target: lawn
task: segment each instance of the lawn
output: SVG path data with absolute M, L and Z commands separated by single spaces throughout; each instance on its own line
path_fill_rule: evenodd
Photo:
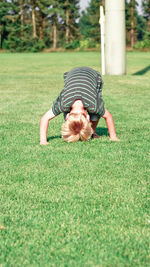
M 117 132 L 120 142 L 110 142 L 104 119 L 100 120 L 97 131 L 101 135 L 101 139 L 95 139 L 88 142 L 66 143 L 61 139 L 61 125 L 63 121 L 63 115 L 60 115 L 50 122 L 48 133 L 49 144 L 45 146 L 39 146 L 39 125 L 41 116 L 49 109 L 63 87 L 63 73 L 76 66 L 89 66 L 101 72 L 100 56 L 99 52 L 80 52 L 76 53 L 68 52 L 64 53 L 10 54 L 6 53 L 0 53 L 0 109 L 1 161 L 0 166 L 1 170 L 0 231 L 1 236 L 0 247 L 1 252 L 0 259 L 0 267 L 11 266 L 15 267 L 22 266 L 69 266 L 80 267 L 87 266 L 92 267 L 115 266 L 149 266 L 150 223 L 149 206 L 148 198 L 149 194 L 149 154 L 150 98 L 150 87 L 149 83 L 150 77 L 150 52 L 128 52 L 127 57 L 127 76 L 104 76 L 103 97 L 106 107 L 113 115 Z

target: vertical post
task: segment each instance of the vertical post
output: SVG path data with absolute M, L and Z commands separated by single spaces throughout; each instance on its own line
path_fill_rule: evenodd
M 106 74 L 115 75 L 122 75 L 126 73 L 126 54 L 125 33 L 125 0 L 105 0 L 105 22 L 106 20 L 105 27 L 105 56 Z
M 101 27 L 100 25 L 101 31 L 101 57 L 102 71 L 102 75 L 105 75 L 105 53 L 104 55 L 105 51 L 104 49 L 105 43 L 105 27 L 104 29 L 105 23 L 105 19 L 104 15 L 103 6 L 100 6 L 100 23 Z

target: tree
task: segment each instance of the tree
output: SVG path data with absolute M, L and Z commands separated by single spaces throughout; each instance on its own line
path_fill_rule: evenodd
M 145 18 L 141 15 L 137 15 L 137 19 L 136 17 L 137 21 L 137 34 L 136 32 L 137 41 L 142 41 L 144 38 L 146 31 L 146 22 Z
M 20 0 L 20 14 L 21 28 L 21 36 L 23 32 L 24 20 L 23 6 L 23 0 Z
M 150 32 L 150 0 L 143 0 L 142 2 L 143 16 L 146 20 L 147 30 L 147 32 Z
M 3 0 L 1 0 L 0 5 L 0 48 L 2 48 L 3 40 L 7 37 L 8 33 L 6 27 L 7 29 L 7 22 L 8 24 L 7 18 L 6 18 L 9 12 L 9 5 L 7 1 Z
M 65 35 L 65 39 L 67 45 L 69 42 L 69 34 L 70 30 L 69 25 L 70 20 L 69 16 L 70 18 L 69 13 L 69 4 L 70 6 L 69 0 L 65 0 L 67 1 L 64 1 L 63 10 L 64 8 L 65 20 L 65 29 L 66 27 Z
M 59 26 L 60 23 L 59 22 L 60 19 L 62 14 L 63 14 L 62 3 L 64 1 L 60 0 L 52 0 L 48 2 L 50 2 L 50 4 L 48 10 L 48 20 L 53 29 L 53 49 L 55 50 L 57 46 L 57 30 Z
M 104 1 L 102 0 L 91 0 L 91 1 L 88 8 L 87 8 L 85 12 L 82 12 L 82 16 L 81 16 L 79 24 L 80 26 L 80 32 L 84 39 L 85 38 L 91 38 L 95 43 L 99 43 L 100 41 L 100 27 L 99 23 L 100 13 L 100 5 L 104 5 Z
M 129 41 L 131 48 L 133 48 L 135 41 L 136 32 L 137 26 L 137 14 L 138 16 L 137 10 L 138 2 L 136 0 L 132 0 L 128 1 L 126 0 L 126 11 L 125 9 L 126 15 L 126 25 L 127 35 L 126 33 L 127 38 L 127 42 Z
M 49 7 L 51 1 L 47 0 L 36 0 L 36 12 L 37 26 L 38 38 L 41 40 L 43 40 L 44 36 L 44 28 L 45 28 L 48 17 Z
M 64 0 L 62 6 L 64 12 L 62 14 L 62 22 L 61 22 L 63 27 L 63 31 L 65 31 L 65 39 L 66 47 L 69 47 L 72 42 L 77 39 L 78 39 L 79 34 L 78 29 L 79 13 L 79 0 Z
M 8 33 L 7 37 L 6 46 L 7 48 L 7 46 L 13 50 L 14 48 L 18 46 L 19 41 L 21 33 L 21 29 L 20 8 L 20 0 L 13 0 L 9 1 L 5 1 L 8 2 L 9 10 L 6 16 L 7 22 L 7 26 L 6 28 Z
M 78 38 L 79 34 L 78 33 L 78 25 L 77 21 L 79 20 L 79 0 L 70 0 L 70 4 L 69 13 L 70 11 L 69 19 L 70 23 L 69 21 L 70 35 L 70 41 L 72 41 L 77 38 Z

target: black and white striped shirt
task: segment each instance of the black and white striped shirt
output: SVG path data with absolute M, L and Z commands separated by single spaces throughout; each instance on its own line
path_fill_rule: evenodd
M 71 109 L 73 104 L 76 100 L 81 100 L 85 109 L 86 109 L 89 114 L 93 114 L 97 115 L 97 119 L 104 115 L 105 111 L 104 107 L 104 103 L 102 97 L 102 84 L 103 84 L 101 76 L 98 72 L 90 68 L 86 67 L 78 67 L 80 68 L 75 68 L 70 71 L 65 73 L 64 76 L 65 85 L 64 88 L 56 100 L 53 104 L 52 109 L 54 115 L 58 115 L 62 112 L 70 112 Z

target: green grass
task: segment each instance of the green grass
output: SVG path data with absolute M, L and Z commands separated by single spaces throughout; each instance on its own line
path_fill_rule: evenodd
M 103 96 L 106 108 L 111 112 L 114 118 L 117 134 L 121 142 L 110 142 L 104 119 L 100 120 L 97 131 L 101 135 L 101 139 L 69 144 L 63 141 L 60 134 L 63 121 L 62 114 L 51 121 L 48 130 L 49 146 L 39 146 L 39 125 L 41 116 L 49 109 L 63 87 L 63 73 L 77 66 L 89 66 L 101 72 L 99 52 L 86 52 L 70 53 L 29 54 L 0 54 L 0 89 L 1 97 L 0 101 L 1 167 L 1 199 L 0 203 L 1 215 L 0 227 L 1 239 L 0 243 L 1 249 L 0 266 L 42 266 L 73 266 L 77 267 L 88 266 L 94 267 L 109 266 L 149 266 L 150 262 L 149 254 L 150 224 L 148 195 L 149 177 L 149 134 L 150 116 L 149 87 L 150 73 L 148 69 L 150 58 L 150 53 L 144 53 L 136 52 L 127 54 L 127 76 L 104 76 Z M 141 75 L 132 75 L 136 73 Z

